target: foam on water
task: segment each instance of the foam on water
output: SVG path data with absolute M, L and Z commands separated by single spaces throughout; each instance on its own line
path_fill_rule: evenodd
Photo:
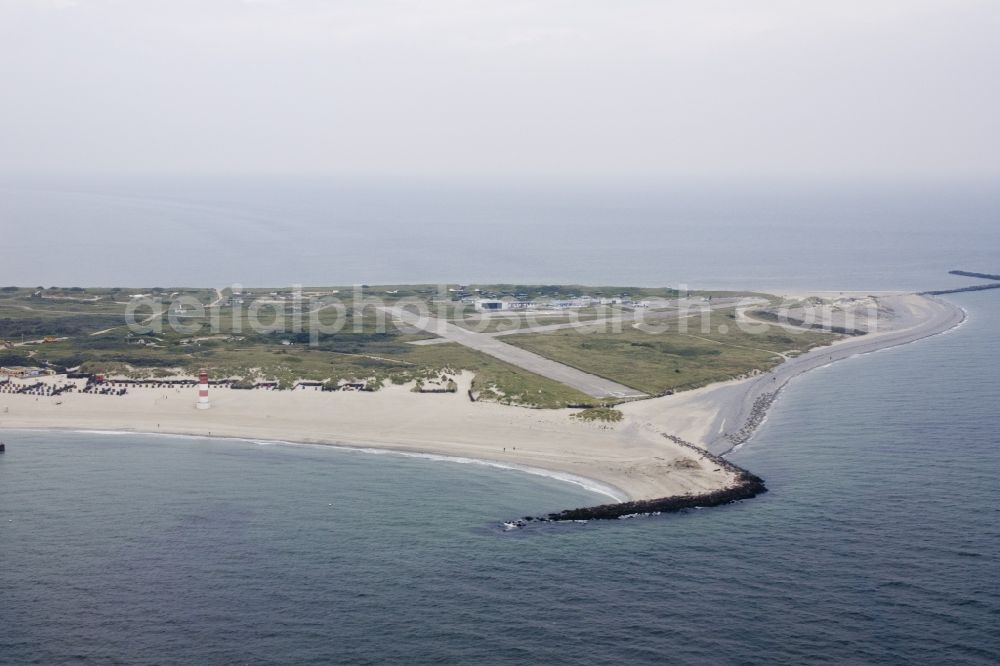
M 69 431 L 84 434 L 96 434 L 108 436 L 130 436 L 141 435 L 145 436 L 197 440 L 222 440 L 246 442 L 261 446 L 284 446 L 322 450 L 332 450 L 349 451 L 374 455 L 389 455 L 459 464 L 471 464 L 512 471 L 548 478 L 575 485 L 594 493 L 605 496 L 616 502 L 628 502 L 628 496 L 623 491 L 598 481 L 577 475 L 518 464 L 439 454 L 357 446 L 341 443 L 313 443 L 211 435 L 193 435 L 157 432 L 104 430 L 96 429 L 73 429 Z M 60 429 L 37 429 L 58 432 Z
M 770 492 L 748 502 L 672 515 L 505 532 L 491 527 L 514 515 L 538 515 L 594 500 L 583 487 L 476 464 L 432 464 L 416 455 L 361 455 L 328 446 L 217 440 L 209 447 L 187 437 L 24 431 L 0 461 L 0 662 L 15 663 L 412 663 L 766 663 L 991 664 L 1000 662 L 1000 535 L 994 518 L 1000 501 L 1000 402 L 997 298 L 984 292 L 952 296 L 975 314 L 953 333 L 801 375 L 781 393 L 750 445 L 733 452 L 730 459 L 766 479 Z

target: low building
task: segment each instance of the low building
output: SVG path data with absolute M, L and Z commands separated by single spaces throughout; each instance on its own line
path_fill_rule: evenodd
M 0 367 L 0 375 L 5 375 L 17 378 L 22 378 L 37 377 L 50 374 L 50 371 L 39 367 L 13 366 L 9 367 Z
M 510 310 L 527 310 L 539 307 L 538 303 L 531 301 L 521 301 L 517 300 L 511 301 L 506 301 L 495 299 L 477 299 L 473 301 L 476 310 L 483 312 L 492 312 Z
M 594 303 L 593 299 L 585 298 L 576 298 L 578 299 L 564 300 L 555 300 L 550 302 L 549 305 L 554 308 L 559 309 L 582 308 L 591 307 Z
M 304 381 L 299 381 L 293 386 L 293 390 L 313 390 L 317 391 L 322 390 L 323 386 L 323 382 L 317 381 Z
M 478 311 L 487 312 L 499 311 L 504 309 L 504 302 L 499 300 L 479 299 L 474 302 L 475 309 Z

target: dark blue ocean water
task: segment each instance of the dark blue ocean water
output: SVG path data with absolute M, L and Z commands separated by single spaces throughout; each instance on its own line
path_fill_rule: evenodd
M 0 662 L 12 664 L 366 663 L 991 664 L 1000 663 L 1000 353 L 995 344 L 1000 318 L 998 294 L 987 292 L 953 297 L 971 313 L 968 322 L 953 332 L 907 346 L 845 361 L 800 377 L 781 395 L 760 432 L 731 458 L 766 478 L 772 492 L 752 501 L 672 516 L 499 532 L 497 520 L 601 501 L 580 488 L 515 472 L 393 456 L 218 440 L 6 431 L 9 450 L 0 460 Z

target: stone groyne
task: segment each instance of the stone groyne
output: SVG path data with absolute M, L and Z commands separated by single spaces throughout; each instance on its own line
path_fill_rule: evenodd
M 1000 281 L 1000 275 L 967 271 L 959 270 L 951 270 L 949 274 L 966 277 L 991 280 Z
M 951 294 L 956 293 L 980 291 L 1000 288 L 1000 283 L 996 283 L 994 284 L 988 284 L 968 286 L 964 287 L 945 290 L 939 290 L 922 292 L 923 295 L 927 295 L 934 296 Z
M 527 516 L 521 519 L 505 522 L 503 527 L 510 529 L 524 527 L 531 523 L 538 523 L 619 519 L 678 512 L 683 510 L 718 506 L 752 498 L 767 491 L 764 480 L 724 459 L 673 435 L 663 435 L 668 439 L 690 449 L 698 456 L 732 472 L 735 476 L 734 483 L 725 488 L 705 493 L 679 495 L 655 499 L 626 502 L 565 510 L 540 517 Z
M 980 291 L 1000 288 L 1000 275 L 959 270 L 950 270 L 949 274 L 958 276 L 997 281 L 993 284 L 989 284 L 975 285 L 951 289 L 922 292 L 923 294 L 935 296 L 956 293 Z

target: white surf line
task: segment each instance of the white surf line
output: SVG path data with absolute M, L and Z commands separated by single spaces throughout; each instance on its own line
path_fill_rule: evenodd
M 138 435 L 191 440 L 201 439 L 244 442 L 261 446 L 284 446 L 300 448 L 329 449 L 377 455 L 392 455 L 459 464 L 472 464 L 513 471 L 548 478 L 581 487 L 591 492 L 609 497 L 616 503 L 630 502 L 628 495 L 621 490 L 609 484 L 578 475 L 518 464 L 442 454 L 407 451 L 391 448 L 370 447 L 339 443 L 307 442 L 220 435 L 203 435 L 135 430 L 112 430 L 46 427 L 32 428 L 11 428 L 8 432 L 24 431 L 39 432 L 69 432 L 87 434 L 114 436 Z
M 964 325 L 968 319 L 968 311 L 964 308 L 949 301 L 925 295 L 924 298 L 941 301 L 954 310 L 961 312 L 961 316 L 957 322 L 946 328 L 929 332 L 908 340 L 898 341 L 888 340 L 887 344 L 870 349 L 862 349 L 856 352 L 835 358 L 823 364 L 805 368 L 790 375 L 773 391 L 774 398 L 764 411 L 761 419 L 743 441 L 718 454 L 724 457 L 751 441 L 767 419 L 770 412 L 786 388 L 790 385 L 792 381 L 806 374 L 823 368 L 827 368 L 839 362 L 885 351 L 892 350 L 927 340 L 942 335 L 948 334 Z M 867 341 L 862 337 L 844 337 L 839 343 L 845 345 L 856 341 L 859 347 Z M 817 348 L 813 351 L 830 350 L 838 351 L 835 342 L 832 346 Z M 798 357 L 787 362 L 793 363 L 802 357 Z M 780 365 L 771 372 L 780 371 Z M 909 329 L 921 327 L 920 323 Z

